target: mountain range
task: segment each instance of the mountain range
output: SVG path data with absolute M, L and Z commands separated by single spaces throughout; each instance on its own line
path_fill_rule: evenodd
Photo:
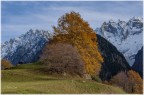
M 113 22 L 115 21 L 111 20 L 108 22 L 104 22 L 101 27 L 95 30 L 97 35 L 98 43 L 98 47 L 101 54 L 104 59 L 104 61 L 102 64 L 102 68 L 100 74 L 101 79 L 104 80 L 108 80 L 119 72 L 122 71 L 126 71 L 130 69 L 131 69 L 131 67 L 142 75 L 142 70 L 141 68 L 143 64 L 142 61 L 142 48 L 143 44 L 142 43 L 143 25 L 142 18 L 138 18 L 134 17 L 127 22 L 119 20 L 117 21 L 119 22 Z M 9 60 L 13 65 L 35 62 L 38 60 L 45 45 L 45 44 L 49 42 L 49 39 L 53 37 L 53 34 L 48 31 L 42 30 L 34 30 L 30 29 L 27 33 L 20 36 L 16 38 L 11 39 L 1 44 L 1 58 Z
M 103 37 L 111 43 L 124 55 L 130 66 L 132 66 L 133 65 L 135 60 L 135 56 L 142 47 L 143 45 L 142 41 L 143 37 L 143 18 L 137 17 L 133 17 L 133 18 L 128 21 L 129 22 L 118 20 L 118 22 L 114 22 L 113 20 L 109 20 L 108 22 L 104 22 L 100 28 L 98 28 L 95 30 L 97 34 L 101 35 Z
M 11 39 L 10 40 L 3 43 L 2 42 L 1 49 L 1 57 L 2 59 L 6 59 L 10 61 L 13 65 L 27 63 L 29 63 L 37 61 L 37 59 L 38 59 L 42 49 L 51 37 L 51 35 L 48 31 L 40 30 L 35 30 L 35 31 L 31 29 L 27 32 L 28 33 L 22 35 L 19 37 Z

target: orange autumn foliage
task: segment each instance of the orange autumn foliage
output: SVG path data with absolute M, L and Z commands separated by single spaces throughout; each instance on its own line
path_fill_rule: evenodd
M 136 72 L 132 70 L 131 69 L 128 73 L 129 81 L 131 84 L 130 88 L 133 94 L 134 93 L 142 93 L 143 87 L 143 82 L 139 74 Z
M 2 59 L 1 62 L 1 69 L 8 69 L 12 67 L 13 65 L 10 63 L 11 62 L 5 59 Z
M 103 59 L 101 55 L 98 50 L 97 42 L 97 38 L 95 33 L 94 32 L 92 28 L 90 28 L 89 24 L 81 18 L 80 14 L 75 12 L 69 12 L 71 13 L 67 13 L 60 18 L 58 20 L 58 25 L 57 27 L 53 27 L 55 34 L 51 42 L 59 42 L 68 43 L 76 47 L 78 50 L 80 54 L 82 59 L 85 63 L 85 71 L 89 74 L 96 74 L 98 75 L 101 68 L 101 64 L 99 63 L 103 62 Z
M 131 93 L 141 94 L 143 90 L 143 82 L 139 74 L 136 72 L 132 70 L 127 71 L 129 72 L 121 72 L 114 76 L 110 81 L 111 84 L 119 86 L 123 88 L 126 92 Z

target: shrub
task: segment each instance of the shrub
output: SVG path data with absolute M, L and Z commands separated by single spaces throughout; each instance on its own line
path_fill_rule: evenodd
M 75 49 L 72 45 L 68 44 L 60 43 L 56 43 L 54 44 L 48 44 L 44 49 L 40 59 L 40 62 L 45 64 L 46 68 L 46 71 L 47 69 L 49 73 L 58 73 L 62 74 L 64 73 L 73 74 L 77 74 L 81 76 L 84 74 L 84 64 L 76 48 Z
M 8 69 L 12 67 L 13 65 L 10 63 L 11 62 L 5 59 L 2 59 L 1 62 L 1 69 Z
M 136 72 L 132 70 L 131 69 L 128 73 L 128 75 L 129 81 L 131 85 L 130 84 L 130 89 L 132 93 L 142 93 L 143 89 L 143 82 L 139 74 Z
M 127 72 L 121 72 L 119 73 L 110 80 L 110 82 L 112 85 L 116 85 L 123 88 L 126 92 L 131 93 L 142 93 L 142 85 L 143 85 L 141 77 L 140 78 L 139 74 L 132 70 L 131 70 Z

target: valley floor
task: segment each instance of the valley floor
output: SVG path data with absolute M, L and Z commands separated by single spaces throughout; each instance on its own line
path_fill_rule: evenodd
M 23 64 L 25 65 L 20 65 L 11 69 L 7 70 L 2 70 L 2 75 L 1 90 L 2 94 L 6 93 L 21 94 L 31 93 L 32 94 L 40 93 L 47 94 L 78 94 L 97 93 L 115 93 L 120 94 L 125 93 L 123 90 L 117 87 L 112 86 L 96 82 L 96 81 L 89 80 L 85 80 L 81 78 L 78 77 L 66 76 L 50 75 L 49 75 L 46 73 L 40 71 L 39 68 L 42 68 L 42 66 L 37 64 Z

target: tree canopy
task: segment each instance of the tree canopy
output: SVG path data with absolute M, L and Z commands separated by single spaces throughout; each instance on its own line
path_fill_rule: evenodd
M 52 42 L 60 42 L 72 44 L 73 46 L 77 48 L 81 56 L 81 57 L 85 63 L 85 71 L 89 74 L 97 74 L 98 76 L 101 66 L 101 64 L 99 63 L 103 62 L 103 59 L 101 55 L 98 50 L 97 42 L 97 38 L 95 32 L 93 30 L 86 21 L 81 18 L 80 14 L 72 11 L 73 12 L 67 13 L 58 19 L 58 23 L 57 27 L 53 27 L 55 34 L 53 38 Z

